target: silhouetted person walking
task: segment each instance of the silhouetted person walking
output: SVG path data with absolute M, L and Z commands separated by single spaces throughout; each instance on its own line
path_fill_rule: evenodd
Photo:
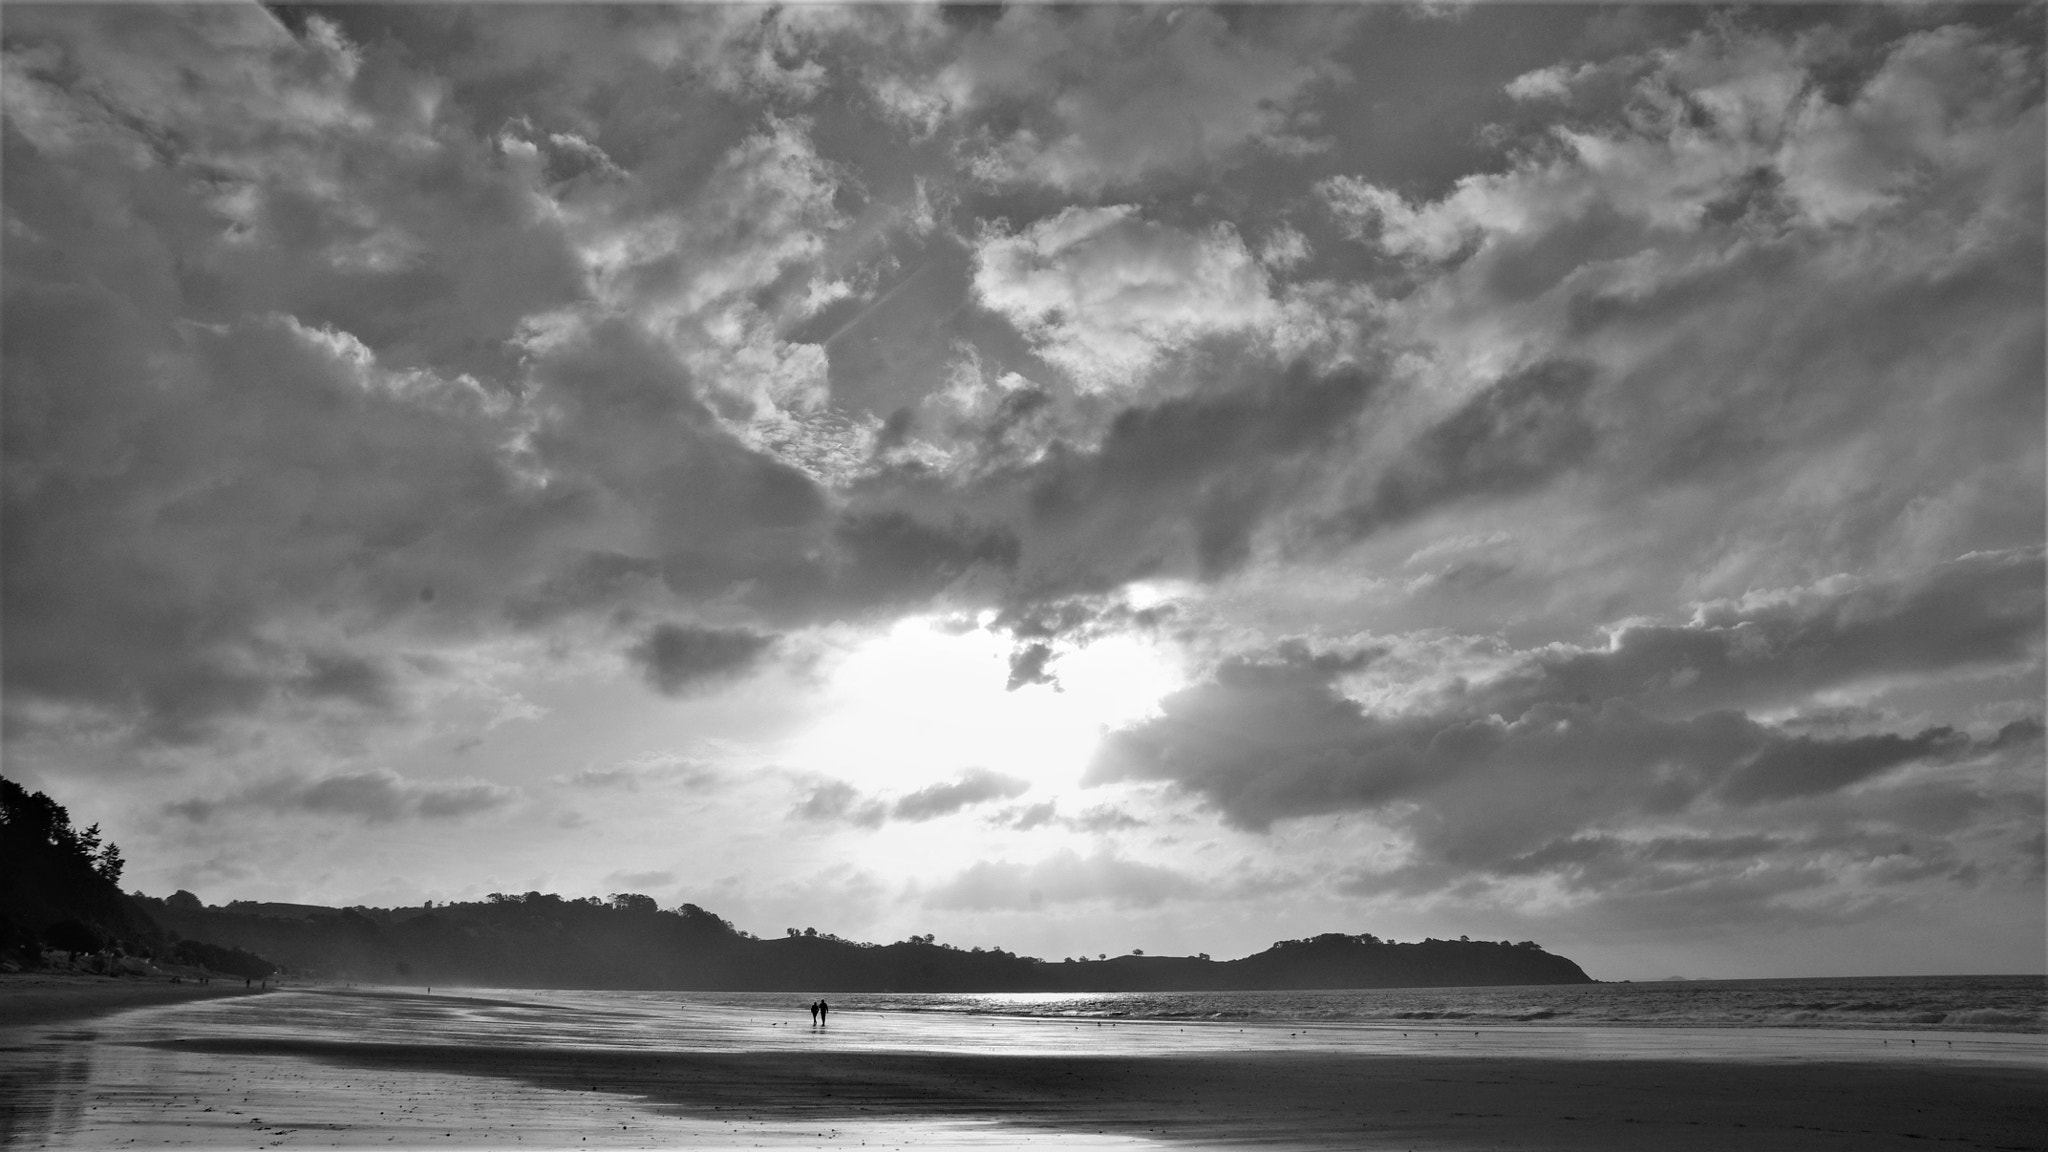
M 813 1021 L 815 1027 L 819 1022 L 819 1002 L 814 1001 L 809 1007 L 809 1011 Z
M 821 1026 L 825 1024 L 827 1016 L 829 1012 L 829 1004 L 825 1001 L 821 999 L 818 1003 L 818 1019 Z

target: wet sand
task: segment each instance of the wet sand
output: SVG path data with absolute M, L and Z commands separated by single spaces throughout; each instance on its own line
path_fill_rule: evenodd
M 1324 1149 L 1768 1149 L 2048 1149 L 2048 1052 L 2041 1037 L 1968 1034 L 1774 1036 L 1726 1029 L 1499 1029 L 1484 1034 L 1145 1023 L 1100 1027 L 1057 1021 L 904 1014 L 810 1029 L 802 1021 L 680 1006 L 595 1013 L 539 999 L 291 994 L 250 1002 L 150 1008 L 63 1033 L 14 1028 L 16 1059 L 33 1058 L 47 1087 L 25 1095 L 12 1123 L 17 1140 L 51 1146 L 356 1147 L 1120 1147 Z

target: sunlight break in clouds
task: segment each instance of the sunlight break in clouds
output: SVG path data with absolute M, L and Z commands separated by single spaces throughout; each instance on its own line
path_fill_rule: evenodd
M 1157 699 L 1181 680 L 1174 653 L 1135 637 L 1112 636 L 1060 653 L 1055 666 L 1056 682 L 1006 687 L 1011 646 L 1005 638 L 979 627 L 962 629 L 942 620 L 907 618 L 826 663 L 812 721 L 782 748 L 781 760 L 791 767 L 844 780 L 865 789 L 912 785 L 941 779 L 971 765 L 1028 781 L 1037 800 L 1071 796 L 1103 732 L 1142 719 Z

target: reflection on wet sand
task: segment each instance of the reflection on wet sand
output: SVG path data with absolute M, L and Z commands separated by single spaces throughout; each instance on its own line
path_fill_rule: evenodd
M 546 993 L 443 997 L 317 992 L 139 1010 L 96 1021 L 94 1030 L 13 1029 L 0 1048 L 12 1143 L 92 1148 L 130 1141 L 211 1146 L 827 1146 L 994 1147 L 1057 1146 L 1467 1147 L 1509 1142 L 1522 1148 L 1721 1148 L 1737 1142 L 1780 1149 L 1911 1146 L 1926 1138 L 2035 1147 L 2048 1115 L 2036 1089 L 2047 1065 L 2040 1036 L 1991 1034 L 1800 1033 L 1795 1030 L 1519 1028 L 1441 1030 L 1155 1021 L 1114 1022 L 908 1013 L 835 1015 L 831 1030 L 803 1028 L 804 1001 L 697 1004 L 678 994 Z

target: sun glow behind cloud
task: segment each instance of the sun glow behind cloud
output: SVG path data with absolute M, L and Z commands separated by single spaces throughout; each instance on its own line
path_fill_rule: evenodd
M 827 664 L 816 720 L 790 738 L 776 759 L 789 768 L 842 779 L 863 789 L 908 791 L 969 768 L 983 768 L 1031 781 L 1035 799 L 1053 798 L 1074 788 L 1105 731 L 1146 717 L 1159 699 L 1185 682 L 1179 655 L 1165 644 L 1130 635 L 1111 636 L 1058 652 L 1050 669 L 1057 682 L 1006 689 L 1012 640 L 982 627 L 960 629 L 939 617 L 903 619 L 875 638 L 857 644 Z

